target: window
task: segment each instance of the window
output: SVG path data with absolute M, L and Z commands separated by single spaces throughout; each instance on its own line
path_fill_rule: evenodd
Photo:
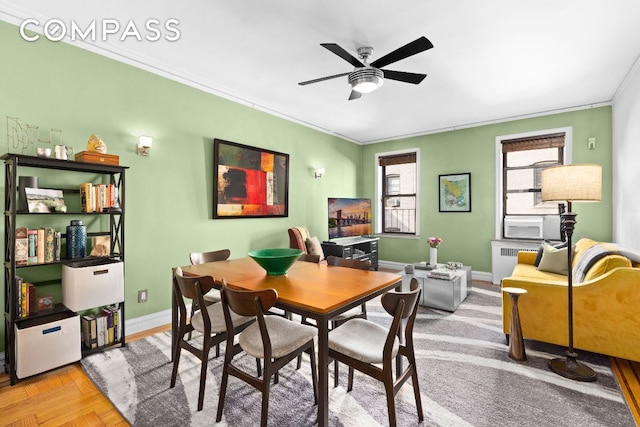
M 501 238 L 505 217 L 514 215 L 523 216 L 532 215 L 548 218 L 552 216 L 558 217 L 559 211 L 557 203 L 543 203 L 541 199 L 541 173 L 544 168 L 569 163 L 566 157 L 567 147 L 570 142 L 570 128 L 566 128 L 526 135 L 516 135 L 497 138 L 499 161 L 498 187 L 502 196 L 498 198 L 497 238 Z
M 375 231 L 385 233 L 416 235 L 417 227 L 417 151 L 381 154 L 377 156 L 379 197 L 380 203 L 378 209 L 379 213 Z

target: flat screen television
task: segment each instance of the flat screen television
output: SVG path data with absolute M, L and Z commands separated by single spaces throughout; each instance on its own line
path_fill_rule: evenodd
M 328 198 L 328 221 L 329 239 L 370 235 L 372 231 L 371 225 L 372 211 L 371 199 L 361 198 Z

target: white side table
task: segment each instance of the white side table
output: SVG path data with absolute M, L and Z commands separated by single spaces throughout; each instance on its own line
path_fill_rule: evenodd
M 408 282 L 414 277 L 419 280 L 422 286 L 422 294 L 420 304 L 426 306 L 454 312 L 457 309 L 461 302 L 465 300 L 471 289 L 471 267 L 465 266 L 461 269 L 455 270 L 451 270 L 452 276 L 449 280 L 443 279 L 439 279 L 428 277 L 432 271 L 415 268 L 414 264 L 414 270 L 413 274 L 408 273 L 403 276 L 403 283 Z M 438 267 L 444 269 L 444 265 Z

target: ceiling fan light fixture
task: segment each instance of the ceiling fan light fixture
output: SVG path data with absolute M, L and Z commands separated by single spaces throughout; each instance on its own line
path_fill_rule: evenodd
M 366 68 L 360 68 L 349 74 L 349 83 L 354 91 L 361 93 L 368 93 L 372 92 L 384 84 L 384 73 L 379 69 L 371 67 Z

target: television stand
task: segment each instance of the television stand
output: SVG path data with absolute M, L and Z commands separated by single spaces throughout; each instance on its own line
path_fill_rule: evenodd
M 332 256 L 362 260 L 371 260 L 372 269 L 378 270 L 378 244 L 379 238 L 375 237 L 349 237 L 345 238 L 340 238 L 330 241 L 323 241 L 322 247 L 325 257 Z

